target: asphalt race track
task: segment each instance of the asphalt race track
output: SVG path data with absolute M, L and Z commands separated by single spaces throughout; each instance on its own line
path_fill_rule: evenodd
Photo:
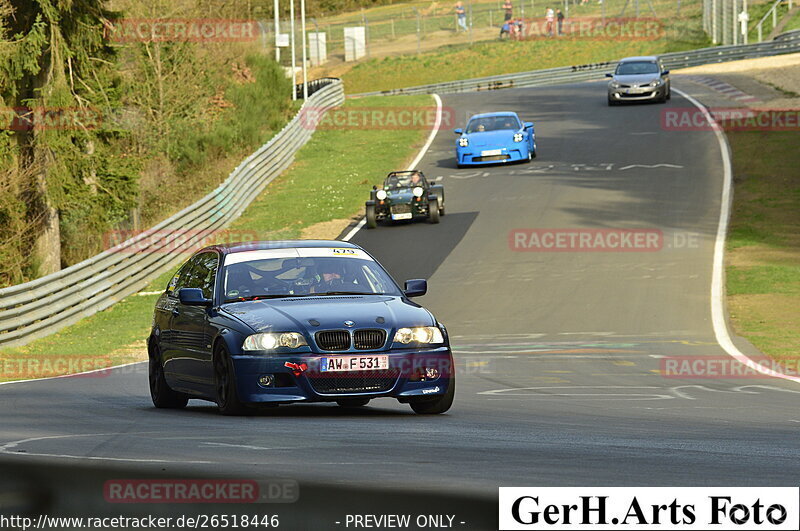
M 669 357 L 730 360 L 716 342 L 711 322 L 710 293 L 713 248 L 719 216 L 723 177 L 719 147 L 712 131 L 664 131 L 659 117 L 664 109 L 693 107 L 676 93 L 668 104 L 607 107 L 603 84 L 576 85 L 446 96 L 443 105 L 454 110 L 459 128 L 473 112 L 514 110 L 535 123 L 539 156 L 530 164 L 456 169 L 453 154 L 454 134 L 441 130 L 418 167 L 445 185 L 447 214 L 438 225 L 415 223 L 359 231 L 352 240 L 372 252 L 400 282 L 408 278 L 429 278 L 429 294 L 419 300 L 449 327 L 459 370 L 456 403 L 446 416 L 415 416 L 409 407 L 384 398 L 357 412 L 326 405 L 280 407 L 245 419 L 218 416 L 213 405 L 192 401 L 186 411 L 154 410 L 149 399 L 145 364 L 122 368 L 102 377 L 69 378 L 0 386 L 4 409 L 0 451 L 13 464 L 48 461 L 137 466 L 137 470 L 296 478 L 333 484 L 496 495 L 497 486 L 633 485 L 794 485 L 799 475 L 800 384 L 764 377 L 735 379 L 665 377 L 660 369 Z M 517 229 L 648 229 L 662 235 L 660 249 L 635 252 L 523 252 L 513 249 L 508 234 Z M 752 355 L 754 349 L 737 338 L 739 348 Z

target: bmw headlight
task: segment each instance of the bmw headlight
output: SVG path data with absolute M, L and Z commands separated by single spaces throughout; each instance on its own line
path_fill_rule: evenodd
M 386 199 L 387 197 L 387 193 L 386 191 L 381 189 L 376 192 L 376 197 L 377 199 L 382 201 Z
M 416 197 L 420 197 L 422 196 L 424 191 L 422 187 L 414 187 L 412 190 L 412 194 Z
M 514 142 L 522 142 L 523 140 L 523 134 L 521 133 L 515 133 L 513 139 Z
M 442 332 L 438 327 L 414 327 L 410 328 L 399 328 L 396 333 L 394 338 L 394 342 L 404 344 L 416 343 L 427 344 L 439 344 L 444 343 Z
M 248 336 L 245 340 L 243 346 L 243 351 L 270 351 L 282 347 L 294 349 L 302 346 L 306 346 L 307 342 L 302 334 L 295 332 L 282 332 L 278 333 L 261 333 Z
M 467 147 L 469 144 L 468 138 L 466 137 L 461 137 L 459 140 L 459 146 L 462 147 Z

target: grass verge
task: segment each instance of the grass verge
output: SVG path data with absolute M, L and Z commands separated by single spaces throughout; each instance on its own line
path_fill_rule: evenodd
M 745 337 L 764 353 L 778 360 L 794 361 L 800 353 L 800 174 L 796 171 L 800 164 L 796 132 L 728 132 L 728 138 L 732 149 L 735 184 L 733 211 L 727 245 L 727 283 L 728 305 L 732 322 L 737 333 Z
M 395 129 L 332 128 L 318 130 L 299 152 L 292 167 L 270 184 L 267 188 L 234 223 L 231 229 L 266 239 L 293 238 L 300 237 L 304 229 L 317 224 L 354 216 L 360 212 L 372 185 L 380 182 L 388 171 L 403 167 L 422 145 L 428 133 L 428 129 Z M 145 342 L 151 322 L 153 307 L 158 295 L 132 295 L 105 310 L 57 333 L 20 347 L 0 349 L 0 381 L 24 379 L 61 375 L 147 359 Z M 430 96 L 403 96 L 366 98 L 347 102 L 345 108 L 421 109 L 430 107 L 434 102 Z M 155 280 L 145 292 L 162 290 L 172 273 L 168 273 Z
M 348 93 L 352 94 L 480 77 L 572 65 L 582 65 L 615 60 L 625 56 L 640 55 L 656 55 L 668 52 L 694 49 L 710 45 L 706 37 L 697 31 L 685 31 L 682 35 L 654 40 L 622 40 L 606 39 L 591 40 L 567 37 L 518 41 L 506 40 L 477 43 L 470 47 L 452 47 L 425 54 L 386 57 L 360 63 L 342 75 Z

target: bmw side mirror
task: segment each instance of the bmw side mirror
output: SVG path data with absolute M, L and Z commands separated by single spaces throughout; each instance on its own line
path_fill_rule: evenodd
M 197 288 L 181 288 L 178 293 L 179 300 L 181 304 L 189 306 L 211 306 L 212 302 L 211 299 L 205 298 L 201 289 Z
M 456 128 L 455 130 L 454 128 L 454 133 L 458 135 L 461 135 L 463 132 L 464 131 L 460 128 Z
M 669 70 L 665 70 L 662 72 L 662 76 L 663 74 L 664 76 L 669 74 L 670 72 Z
M 613 74 L 611 73 L 607 73 L 606 72 L 605 77 L 609 78 L 613 78 Z
M 424 279 L 413 279 L 405 281 L 405 286 L 404 293 L 409 298 L 426 295 L 427 291 L 427 281 Z
M 524 124 L 524 128 L 529 129 L 527 128 L 532 128 L 534 126 L 533 122 L 525 122 Z

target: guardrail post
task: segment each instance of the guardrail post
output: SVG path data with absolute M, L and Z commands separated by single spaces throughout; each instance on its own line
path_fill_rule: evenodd
M 762 30 L 762 25 L 760 22 L 757 26 L 758 40 L 758 42 L 762 42 L 763 41 Z

